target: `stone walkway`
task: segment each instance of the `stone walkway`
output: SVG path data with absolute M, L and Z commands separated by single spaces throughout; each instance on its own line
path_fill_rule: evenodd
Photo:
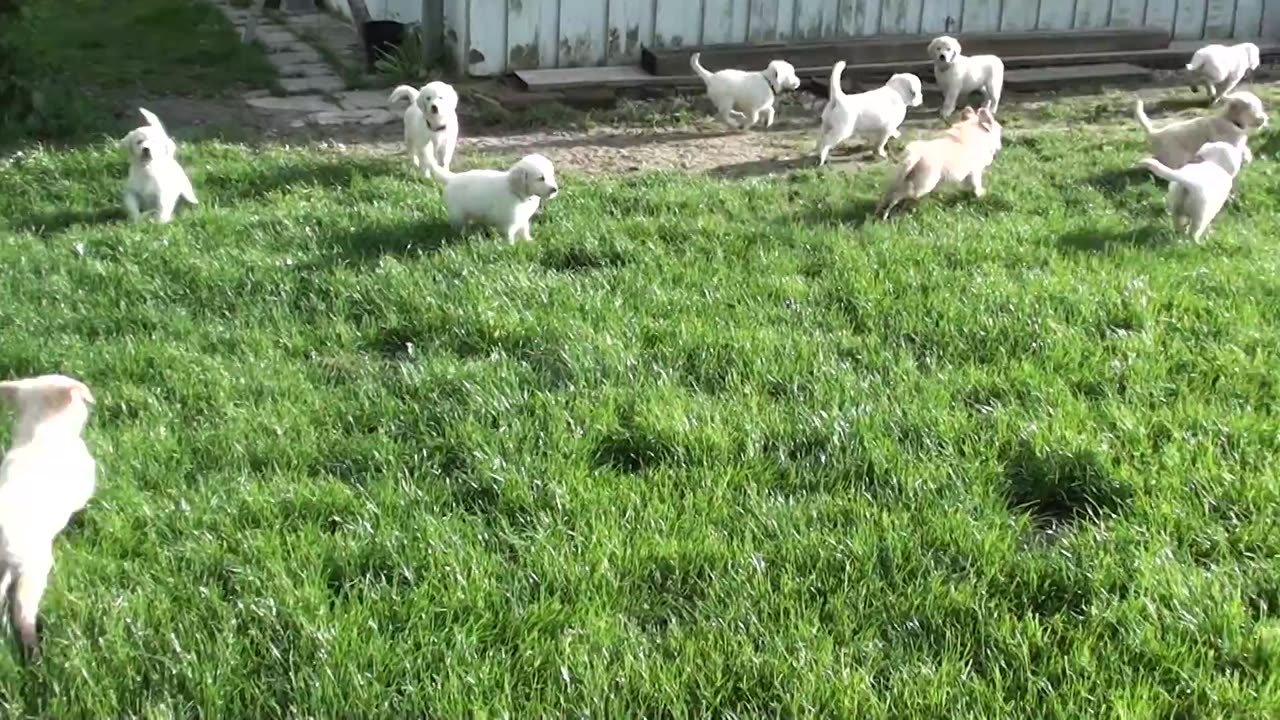
M 292 127 L 347 125 L 380 125 L 394 122 L 400 118 L 387 101 L 388 90 L 349 90 L 339 70 L 330 65 L 312 43 L 318 44 L 340 57 L 348 58 L 352 67 L 362 67 L 364 60 L 362 46 L 355 28 L 348 22 L 327 13 L 317 11 L 305 13 L 293 12 L 259 16 L 254 33 L 255 40 L 265 49 L 268 59 L 277 69 L 285 95 L 276 97 L 263 90 L 252 91 L 244 95 L 246 103 L 256 111 L 287 119 Z M 241 34 L 255 10 L 235 7 L 226 0 L 213 0 Z

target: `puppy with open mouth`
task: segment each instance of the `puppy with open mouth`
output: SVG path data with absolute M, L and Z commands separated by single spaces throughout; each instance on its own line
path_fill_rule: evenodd
M 13 626 L 28 660 L 39 660 L 37 622 L 39 606 L 54 565 L 53 543 L 73 514 L 83 508 L 94 492 L 96 464 L 81 436 L 94 398 L 84 383 L 60 374 L 0 382 L 0 399 L 16 412 L 11 447 L 0 463 L 0 602 L 8 601 Z
M 526 155 L 507 170 L 483 169 L 454 172 L 442 167 L 436 160 L 432 152 L 423 155 L 432 174 L 444 187 L 443 196 L 451 224 L 458 228 L 468 223 L 479 223 L 501 228 L 508 242 L 514 243 L 517 237 L 531 241 L 530 224 L 542 201 L 555 197 L 559 190 L 551 160 L 539 154 Z
M 949 36 L 940 36 L 929 42 L 927 52 L 933 64 L 937 83 L 944 93 L 944 99 L 940 114 L 944 120 L 953 114 L 960 99 L 973 92 L 981 90 L 985 96 L 984 107 L 988 108 L 992 115 L 996 114 L 1001 99 L 1005 67 L 1002 60 L 994 55 L 964 56 L 959 41 Z
M 745 129 L 752 127 L 763 117 L 766 128 L 771 127 L 775 119 L 775 106 L 777 98 L 783 91 L 793 91 L 799 88 L 800 82 L 792 65 L 784 60 L 772 60 L 763 71 L 744 71 L 736 69 L 725 69 L 714 72 L 709 71 L 700 64 L 700 53 L 696 52 L 690 56 L 690 66 L 703 81 L 706 87 L 707 95 L 715 105 L 722 121 L 731 127 Z
M 414 166 L 427 173 L 429 169 L 423 157 L 429 148 L 434 149 L 436 162 L 445 169 L 449 168 L 456 148 L 459 132 L 457 112 L 458 96 L 454 88 L 446 82 L 433 81 L 418 89 L 408 85 L 402 85 L 395 88 L 389 98 L 389 102 L 398 102 L 406 99 L 410 102 L 403 115 L 405 144 Z
M 130 156 L 130 166 L 123 199 L 124 206 L 131 220 L 138 223 L 144 215 L 154 214 L 159 223 L 167 223 L 171 220 L 179 198 L 198 205 L 190 180 L 176 158 L 176 145 L 170 137 L 157 116 L 145 108 L 138 108 L 148 124 L 131 131 L 120 141 Z
M 1217 102 L 1222 108 L 1217 114 L 1171 123 L 1157 129 L 1145 112 L 1143 100 L 1137 99 L 1134 115 L 1148 137 L 1152 155 L 1167 167 L 1177 169 L 1191 161 L 1206 143 L 1222 141 L 1235 145 L 1240 148 L 1244 163 L 1253 159 L 1246 143 L 1252 130 L 1268 126 L 1269 119 L 1259 98 L 1251 92 L 1241 91 L 1221 96 Z

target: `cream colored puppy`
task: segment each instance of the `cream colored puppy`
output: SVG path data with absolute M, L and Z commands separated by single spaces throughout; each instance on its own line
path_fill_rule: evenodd
M 144 214 L 154 213 L 160 223 L 170 222 L 180 197 L 192 204 L 198 204 L 194 191 L 185 172 L 176 159 L 176 144 L 168 135 L 158 117 L 145 108 L 138 108 L 149 124 L 132 130 L 120 141 L 130 155 L 130 166 L 123 198 L 125 208 L 131 220 L 138 223 Z
M 1192 76 L 1191 88 L 1193 92 L 1198 92 L 1199 86 L 1204 85 L 1212 101 L 1216 101 L 1222 96 L 1232 92 L 1248 73 L 1258 68 L 1260 64 L 1260 53 L 1257 44 L 1246 42 L 1230 46 L 1219 44 L 1208 45 L 1197 50 L 1186 67 Z
M 818 145 L 819 165 L 825 164 L 831 149 L 856 134 L 870 135 L 876 144 L 876 155 L 886 157 L 885 147 L 890 138 L 900 138 L 899 128 L 904 120 L 909 107 L 918 107 L 922 102 L 922 88 L 920 79 L 912 73 L 894 74 L 885 85 L 877 89 L 853 95 L 846 94 L 841 85 L 841 76 L 846 65 L 845 61 L 839 61 L 833 67 L 830 79 L 829 100 L 824 109 Z
M 38 608 L 54 564 L 53 542 L 73 514 L 83 508 L 94 492 L 96 465 L 81 436 L 94 398 L 85 384 L 63 375 L 46 375 L 0 383 L 0 399 L 16 411 L 11 447 L 0 464 L 0 601 L 8 600 L 12 621 L 28 659 L 39 658 L 37 627 Z
M 990 110 L 984 107 L 976 112 L 970 108 L 965 108 L 960 121 L 947 130 L 945 135 L 939 138 L 912 142 L 906 147 L 906 155 L 876 211 L 883 218 L 887 218 L 890 211 L 904 200 L 914 200 L 924 196 L 943 183 L 966 183 L 977 197 L 984 196 L 983 173 L 992 163 L 1002 144 L 1002 128 Z
M 984 104 L 993 115 L 997 112 L 1002 93 L 1004 70 L 1003 60 L 994 55 L 966 56 L 962 54 L 960 43 L 950 36 L 940 36 L 928 44 L 928 54 L 933 63 L 937 84 L 945 93 L 940 115 L 945 119 L 952 115 L 960 99 L 975 91 L 981 90 L 986 97 Z
M 744 129 L 754 126 L 763 115 L 766 127 L 771 127 L 775 118 L 775 100 L 780 93 L 797 89 L 801 84 L 791 63 L 781 60 L 773 60 L 764 71 L 751 72 L 734 69 L 726 69 L 711 73 L 700 64 L 700 53 L 694 52 L 690 59 L 690 65 L 706 85 L 707 95 L 716 106 L 721 120 L 732 127 Z
M 1219 101 L 1224 105 L 1218 114 L 1173 123 L 1156 129 L 1146 114 L 1142 100 L 1137 100 L 1135 110 L 1136 118 L 1147 134 L 1153 156 L 1165 166 L 1176 169 L 1191 161 L 1206 143 L 1222 141 L 1239 147 L 1246 163 L 1253 158 L 1245 143 L 1251 130 L 1269 125 L 1269 120 L 1260 100 L 1252 93 L 1242 91 L 1223 96 Z
M 1229 142 L 1208 142 L 1201 148 L 1192 161 L 1178 169 L 1171 169 L 1154 158 L 1143 159 L 1137 165 L 1170 182 L 1166 206 L 1178 231 L 1189 233 L 1198 241 L 1227 201 L 1244 160 L 1240 147 Z
M 409 99 L 409 104 L 403 115 L 405 144 L 415 168 L 420 168 L 424 173 L 429 171 L 423 157 L 429 147 L 434 149 L 436 160 L 443 168 L 449 168 L 455 151 L 459 133 L 457 113 L 458 96 L 454 88 L 446 82 L 433 81 L 418 89 L 408 85 L 401 85 L 395 88 L 387 101 L 393 103 Z
M 514 242 L 517 237 L 531 241 L 530 223 L 542 200 L 554 198 L 559 191 L 551 161 L 540 154 L 528 154 L 507 170 L 478 169 L 455 173 L 439 165 L 432 154 L 425 154 L 425 158 L 433 176 L 444 186 L 443 197 L 448 210 L 450 223 L 456 226 L 474 222 L 496 226 L 502 229 L 508 242 Z

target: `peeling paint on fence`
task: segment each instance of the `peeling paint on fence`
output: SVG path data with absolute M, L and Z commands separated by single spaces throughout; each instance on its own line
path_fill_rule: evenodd
M 1280 35 L 1280 0 L 636 0 L 444 0 L 446 21 L 450 29 L 449 46 L 471 75 L 494 75 L 520 69 L 626 64 L 638 61 L 642 47 L 678 47 L 741 42 L 809 41 L 880 34 L 925 34 L 1154 25 L 1167 28 L 1178 39 L 1211 39 L 1271 37 Z

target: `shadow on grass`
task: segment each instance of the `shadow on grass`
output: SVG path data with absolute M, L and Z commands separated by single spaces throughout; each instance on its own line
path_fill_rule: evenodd
M 1004 462 L 1005 494 L 1010 511 L 1027 513 L 1035 524 L 1043 529 L 1052 529 L 1075 524 L 1081 521 L 1098 521 L 1107 515 L 1120 513 L 1128 508 L 1133 496 L 1132 487 L 1111 476 L 1104 460 L 1091 450 L 1069 452 L 1057 450 L 1040 451 L 1026 443 L 1022 443 L 1006 452 Z
M 805 156 L 800 158 L 784 159 L 763 159 L 719 166 L 709 170 L 708 174 L 714 177 L 727 178 L 739 178 L 769 175 L 816 167 L 816 157 Z
M 1126 168 L 1114 168 L 1092 175 L 1085 180 L 1085 184 L 1110 197 L 1122 194 L 1135 185 L 1143 185 L 1154 182 L 1152 174 L 1144 168 L 1130 167 Z
M 1078 252 L 1103 252 L 1116 247 L 1156 247 L 1167 244 L 1169 237 L 1169 229 L 1154 225 L 1147 225 L 1138 228 L 1118 229 L 1083 229 L 1071 231 L 1058 237 L 1058 245 L 1060 249 Z
M 857 199 L 834 208 L 826 205 L 806 207 L 802 216 L 806 222 L 818 225 L 837 225 L 857 228 L 878 220 L 875 211 L 879 200 L 863 199 Z
M 34 214 L 28 217 L 16 219 L 14 229 L 18 232 L 30 233 L 40 237 L 48 237 L 59 234 L 73 227 L 81 225 L 98 225 L 120 223 L 128 221 L 123 207 L 115 207 L 101 207 L 90 210 L 78 209 L 70 209 Z
M 431 218 L 423 221 L 399 224 L 383 223 L 363 224 L 353 231 L 336 232 L 319 236 L 318 241 L 323 250 L 328 250 L 329 264 L 364 264 L 375 263 L 384 257 L 415 257 L 435 252 L 448 245 L 480 234 L 474 228 L 455 228 L 442 218 Z
M 386 176 L 405 177 L 407 172 L 401 157 L 364 157 L 340 156 L 335 153 L 333 157 L 314 162 L 299 162 L 268 168 L 256 168 L 249 172 L 220 175 L 216 173 L 206 173 L 199 191 L 227 200 L 259 199 L 279 191 L 295 192 L 301 188 L 314 187 L 333 189 L 345 189 L 350 187 L 355 179 Z

